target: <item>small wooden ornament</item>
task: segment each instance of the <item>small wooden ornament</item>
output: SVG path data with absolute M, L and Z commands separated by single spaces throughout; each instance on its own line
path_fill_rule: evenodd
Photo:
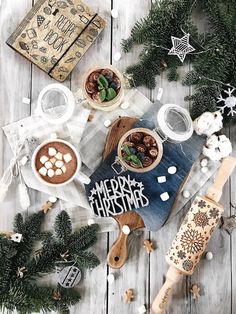
M 60 254 L 61 258 L 62 257 L 66 262 L 67 260 L 70 255 L 68 250 L 65 252 Z
M 226 230 L 230 235 L 232 232 L 236 227 L 236 216 L 234 215 L 230 217 L 222 217 L 223 222 L 222 227 L 225 231 Z
M 49 201 L 47 201 L 42 207 L 42 212 L 43 210 L 44 214 L 48 214 L 47 213 L 49 210 L 50 209 L 53 207 L 53 203 L 52 203 Z
M 200 289 L 197 284 L 193 284 L 191 290 L 190 291 L 193 295 L 193 299 L 196 299 L 200 297 L 200 293 L 199 295 Z
M 18 267 L 17 272 L 16 270 L 17 277 L 22 278 L 24 277 L 24 273 L 27 272 L 27 268 L 25 267 L 20 267 L 22 268 Z
M 67 288 L 71 288 L 77 285 L 81 281 L 82 277 L 82 273 L 80 269 L 78 267 L 74 266 L 69 266 L 62 269 L 59 274 L 59 283 L 62 287 Z
M 61 300 L 61 295 L 59 291 L 55 291 L 53 294 L 53 298 L 56 302 L 57 301 Z
M 127 289 L 124 294 L 124 302 L 127 303 L 131 303 L 131 302 L 134 298 L 133 290 L 131 289 Z
M 143 247 L 146 249 L 147 253 L 150 253 L 154 251 L 153 244 L 153 242 L 149 240 L 145 240 L 143 243 Z

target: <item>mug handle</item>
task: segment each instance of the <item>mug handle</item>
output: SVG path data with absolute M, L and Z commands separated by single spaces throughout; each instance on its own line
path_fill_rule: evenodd
M 74 177 L 82 183 L 88 185 L 91 181 L 91 179 L 86 175 L 79 171 L 76 175 L 76 177 Z

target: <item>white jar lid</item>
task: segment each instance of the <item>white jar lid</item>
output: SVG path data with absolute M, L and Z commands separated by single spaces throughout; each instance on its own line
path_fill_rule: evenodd
M 180 106 L 175 104 L 164 104 L 160 109 L 157 114 L 157 120 L 158 128 L 163 136 L 168 140 L 175 142 L 182 142 L 188 140 L 192 136 L 193 132 L 193 125 L 192 120 L 188 111 Z
M 73 94 L 70 89 L 63 85 L 58 83 L 54 83 L 56 84 L 51 84 L 46 86 L 40 93 L 38 98 L 37 105 L 36 114 L 42 117 L 46 121 L 53 124 L 60 124 L 65 122 L 70 119 L 73 114 L 75 106 L 75 99 Z

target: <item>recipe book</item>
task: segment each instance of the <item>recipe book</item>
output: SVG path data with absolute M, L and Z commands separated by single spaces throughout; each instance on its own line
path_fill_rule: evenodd
M 36 65 L 50 76 L 59 81 L 63 82 L 83 56 L 105 27 L 105 22 L 100 16 L 79 0 L 66 0 L 62 1 L 50 0 L 39 0 L 22 21 L 18 27 L 8 39 L 7 44 Z

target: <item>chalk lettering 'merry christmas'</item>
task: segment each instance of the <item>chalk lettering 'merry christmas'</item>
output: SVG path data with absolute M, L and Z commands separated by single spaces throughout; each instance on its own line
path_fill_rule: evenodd
M 124 213 L 125 212 L 142 207 L 145 207 L 149 205 L 149 200 L 144 194 L 144 187 L 142 182 L 138 182 L 134 179 L 132 179 L 129 174 L 126 178 L 125 176 L 120 176 L 98 182 L 96 182 L 94 188 L 90 191 L 91 193 L 89 200 L 91 208 L 93 209 L 95 214 L 102 217 L 106 217 Z

